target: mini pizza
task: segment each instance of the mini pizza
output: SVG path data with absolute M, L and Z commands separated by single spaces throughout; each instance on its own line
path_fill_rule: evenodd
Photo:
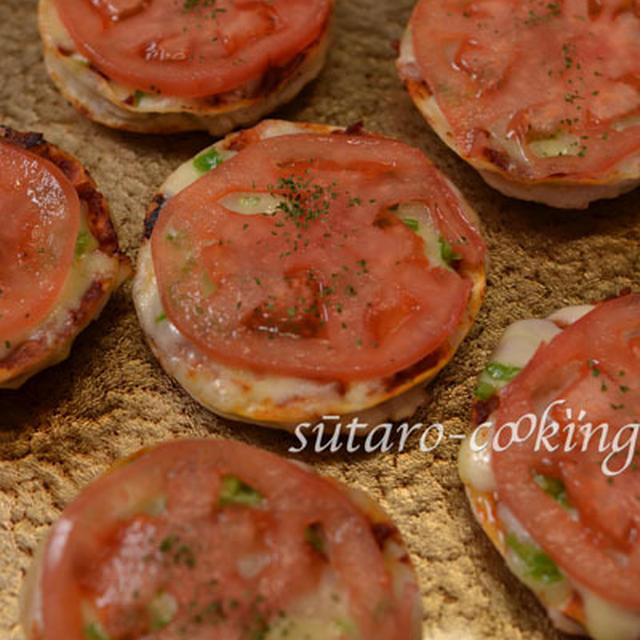
M 473 412 L 476 440 L 467 439 L 461 450 L 459 466 L 473 513 L 514 574 L 539 597 L 558 629 L 600 640 L 637 640 L 640 636 L 640 471 L 640 294 L 631 294 L 594 306 L 565 308 L 544 320 L 521 320 L 508 328 L 480 379 Z M 511 424 L 520 422 L 515 439 Z M 530 416 L 537 418 L 537 426 L 532 430 Z
M 79 161 L 46 142 L 39 133 L 21 133 L 0 125 L 0 209 L 4 213 L 0 233 L 0 384 L 0 388 L 16 388 L 37 372 L 66 358 L 74 339 L 101 311 L 112 293 L 129 273 L 129 262 L 118 250 L 118 244 L 105 199 Z
M 166 133 L 203 129 L 214 135 L 223 135 L 239 126 L 251 124 L 296 96 L 302 88 L 319 74 L 326 56 L 334 0 L 144 0 L 39 0 L 39 26 L 44 46 L 45 62 L 53 81 L 68 100 L 91 119 L 111 127 L 142 133 Z
M 636 1 L 531 0 L 419 0 L 401 44 L 397 67 L 415 103 L 436 133 L 452 149 L 481 173 L 486 182 L 506 195 L 563 208 L 585 208 L 592 200 L 615 197 L 640 185 L 640 12 Z
M 223 416 L 285 428 L 329 414 L 349 414 L 370 408 L 432 378 L 448 361 L 468 331 L 479 308 L 485 286 L 485 245 L 475 226 L 473 213 L 450 182 L 436 171 L 421 152 L 399 142 L 361 132 L 316 125 L 267 120 L 255 128 L 228 136 L 179 168 L 162 187 L 147 212 L 145 240 L 140 252 L 133 293 L 139 318 L 151 347 L 165 369 L 199 402 Z
M 396 526 L 368 496 L 278 456 L 238 443 L 216 440 L 182 440 L 142 452 L 85 489 L 64 511 L 53 527 L 27 582 L 24 624 L 29 640 L 166 640 L 174 638 L 248 640 L 419 640 L 421 623 L 420 598 L 410 560 Z

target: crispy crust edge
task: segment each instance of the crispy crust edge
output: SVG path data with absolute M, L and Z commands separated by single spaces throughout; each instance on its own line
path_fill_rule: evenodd
M 96 278 L 85 291 L 78 305 L 70 311 L 72 321 L 70 325 L 57 332 L 53 340 L 48 340 L 46 335 L 39 338 L 28 339 L 14 349 L 7 357 L 0 361 L 0 388 L 14 389 L 20 386 L 29 378 L 43 369 L 58 363 L 68 357 L 71 345 L 76 336 L 99 314 L 113 292 L 131 273 L 131 262 L 119 249 L 117 237 L 106 199 L 98 190 L 96 184 L 82 164 L 75 158 L 49 142 L 38 132 L 21 132 L 0 124 L 0 138 L 4 142 L 28 151 L 51 162 L 59 168 L 75 188 L 81 204 L 86 206 L 88 227 L 90 232 L 99 244 L 99 251 L 117 262 L 118 278 Z

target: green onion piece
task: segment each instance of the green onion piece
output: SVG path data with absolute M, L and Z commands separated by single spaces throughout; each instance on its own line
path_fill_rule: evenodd
M 222 163 L 223 159 L 219 151 L 215 148 L 211 148 L 197 156 L 193 161 L 194 167 L 201 173 L 206 173 L 211 170 L 214 169 Z
M 504 365 L 496 362 L 492 362 L 487 365 L 486 372 L 491 379 L 507 382 L 513 380 L 521 370 L 519 367 Z
M 492 397 L 496 393 L 497 389 L 492 385 L 483 381 L 479 383 L 474 392 L 474 396 L 480 400 L 485 401 Z
M 133 105 L 134 107 L 138 107 L 142 98 L 146 95 L 143 91 L 139 90 L 135 90 L 133 96 Z
M 167 316 L 165 312 L 163 311 L 155 318 L 156 323 L 160 323 L 166 320 L 167 320 Z
M 562 580 L 563 576 L 554 561 L 544 552 L 533 546 L 522 542 L 514 534 L 509 534 L 506 539 L 507 544 L 518 556 L 525 564 L 527 571 L 527 575 L 536 580 L 545 584 L 551 584 Z
M 323 527 L 320 522 L 309 524 L 305 529 L 305 541 L 318 553 L 326 556 L 326 541 Z
M 462 259 L 462 256 L 455 252 L 454 251 L 451 246 L 445 238 L 441 237 L 439 239 L 441 258 L 446 264 L 450 266 L 454 261 L 458 261 Z
M 99 622 L 94 622 L 87 624 L 84 628 L 84 635 L 87 640 L 110 640 L 109 636 L 106 634 Z
M 560 479 L 540 474 L 534 471 L 533 476 L 535 481 L 542 489 L 546 493 L 556 500 L 560 505 L 566 508 L 570 507 L 564 483 Z
M 87 231 L 79 231 L 77 238 L 74 252 L 76 257 L 81 257 L 87 250 L 89 246 L 92 235 Z
M 404 218 L 403 217 L 402 222 L 416 233 L 419 231 L 419 224 L 418 220 L 410 218 Z
M 171 622 L 177 612 L 178 608 L 176 600 L 167 592 L 161 591 L 150 601 L 147 607 L 148 612 L 151 623 L 152 630 L 158 630 L 163 628 Z
M 244 483 L 234 476 L 227 475 L 222 478 L 222 484 L 219 499 L 219 505 L 224 506 L 233 504 L 237 504 L 252 507 L 258 506 L 263 502 L 263 497 L 260 493 Z

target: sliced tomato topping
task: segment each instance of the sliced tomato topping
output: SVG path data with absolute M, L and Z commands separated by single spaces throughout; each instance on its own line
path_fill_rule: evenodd
M 152 255 L 165 312 L 183 334 L 216 359 L 242 368 L 318 379 L 345 380 L 383 376 L 400 371 L 432 353 L 452 335 L 465 312 L 471 286 L 470 277 L 459 275 L 482 265 L 485 248 L 479 234 L 464 216 L 461 204 L 421 152 L 395 141 L 363 136 L 301 134 L 268 139 L 252 145 L 172 198 L 162 211 L 152 238 Z M 434 226 L 460 259 L 459 272 L 430 262 L 425 253 L 425 241 L 394 213 L 400 203 L 419 202 L 428 205 Z M 257 198 L 270 196 L 280 203 L 269 213 L 247 216 L 224 207 L 233 193 Z
M 163 0 L 54 0 L 64 25 L 80 51 L 104 74 L 128 87 L 146 92 L 186 97 L 202 97 L 230 91 L 259 78 L 270 68 L 284 65 L 319 39 L 326 28 L 332 7 L 331 0 Z
M 346 627 L 357 624 L 358 637 L 385 640 L 409 639 L 415 590 L 406 592 L 407 603 L 395 597 L 392 578 L 367 518 L 338 486 L 280 457 L 237 443 L 210 440 L 176 442 L 160 446 L 95 482 L 67 507 L 54 527 L 45 548 L 41 581 L 43 626 L 46 640 L 77 640 L 104 636 L 114 640 L 144 638 L 237 639 L 265 637 L 270 628 L 287 629 L 287 621 L 304 612 L 322 616 L 311 604 L 297 610 L 295 604 L 315 596 L 320 607 L 343 602 Z M 333 592 L 322 594 L 328 583 Z
M 453 130 L 459 147 L 467 157 L 488 156 L 504 169 L 531 179 L 566 176 L 595 177 L 612 169 L 616 164 L 640 151 L 640 13 L 635 2 L 585 2 L 581 0 L 559 0 L 553 3 L 534 0 L 480 0 L 461 2 L 450 0 L 421 0 L 416 7 L 411 22 L 414 49 L 421 73 Z
M 2 217 L 0 228 L 0 338 L 7 348 L 16 343 L 42 322 L 55 304 L 69 271 L 74 255 L 74 249 L 80 221 L 80 208 L 79 199 L 73 185 L 53 163 L 34 154 L 12 145 L 0 141 L 0 210 Z
M 577 582 L 603 597 L 635 610 L 640 610 L 640 481 L 638 440 L 634 448 L 633 425 L 640 423 L 640 293 L 605 303 L 566 329 L 549 343 L 541 346 L 531 362 L 500 394 L 500 403 L 495 422 L 499 426 L 532 412 L 540 417 L 545 408 L 557 400 L 565 400 L 565 404 L 557 404 L 551 418 L 557 421 L 562 431 L 549 442 L 559 448 L 552 453 L 542 444 L 536 452 L 536 437 L 491 454 L 499 496 L 538 543 Z M 570 503 L 578 512 L 577 519 L 541 489 L 533 472 L 562 480 Z M 610 471 L 626 470 L 614 477 L 605 475 L 602 464 L 617 442 L 618 454 L 607 461 Z M 586 432 L 571 428 L 572 423 L 579 426 L 591 423 L 595 429 L 589 441 Z M 519 430 L 524 435 L 528 429 L 527 421 Z M 598 427 L 608 424 L 608 431 Z

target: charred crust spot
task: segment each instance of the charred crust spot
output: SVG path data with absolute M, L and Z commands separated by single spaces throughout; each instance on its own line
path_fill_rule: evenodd
M 488 399 L 483 401 L 479 400 L 473 404 L 472 413 L 472 420 L 474 425 L 479 425 L 487 421 L 490 416 L 498 409 L 500 402 L 499 395 L 496 393 Z
M 255 97 L 267 95 L 273 92 L 282 85 L 285 80 L 290 76 L 294 74 L 297 69 L 302 65 L 307 56 L 306 52 L 301 52 L 285 65 L 281 66 L 269 67 L 262 77 L 258 91 Z
M 167 198 L 164 194 L 158 193 L 154 198 L 150 204 L 147 211 L 144 222 L 144 238 L 148 240 L 151 237 L 161 211 L 167 201 Z
M 622 288 L 619 293 L 619 297 L 627 296 L 632 294 L 632 288 L 629 286 Z
M 254 129 L 246 129 L 233 136 L 226 148 L 230 151 L 240 152 L 241 151 L 251 144 L 256 141 L 256 134 Z
M 0 125 L 0 135 L 5 141 L 9 143 L 27 150 L 34 150 L 34 148 L 45 144 L 43 133 L 35 132 L 26 132 L 24 133 L 16 131 L 9 127 Z
M 381 551 L 383 550 L 387 540 L 397 535 L 398 531 L 394 525 L 386 522 L 371 523 L 371 531 L 376 542 Z
M 343 130 L 337 130 L 333 132 L 336 134 L 351 135 L 355 136 L 362 135 L 367 135 L 364 131 L 364 121 L 360 120 L 349 125 Z
M 399 55 L 400 51 L 400 41 L 399 39 L 395 39 L 390 42 L 391 49 L 397 54 L 395 55 Z
M 95 66 L 94 64 L 90 63 L 89 65 L 89 69 L 93 72 L 102 77 L 102 78 L 106 80 L 110 80 L 109 76 L 107 75 Z
M 336 391 L 340 396 L 345 397 L 349 389 L 349 384 L 343 381 L 337 381 L 334 386 L 335 386 Z
M 414 364 L 400 371 L 385 379 L 384 383 L 387 390 L 391 391 L 407 382 L 413 380 L 417 377 L 425 372 L 435 368 L 452 350 L 447 344 L 435 350 Z
M 57 45 L 57 50 L 60 55 L 64 57 L 69 57 L 75 52 L 71 49 L 69 49 L 61 45 Z
M 486 159 L 491 163 L 497 167 L 505 171 L 509 170 L 511 164 L 507 154 L 503 152 L 498 151 L 490 147 L 485 147 L 483 150 L 483 154 Z

